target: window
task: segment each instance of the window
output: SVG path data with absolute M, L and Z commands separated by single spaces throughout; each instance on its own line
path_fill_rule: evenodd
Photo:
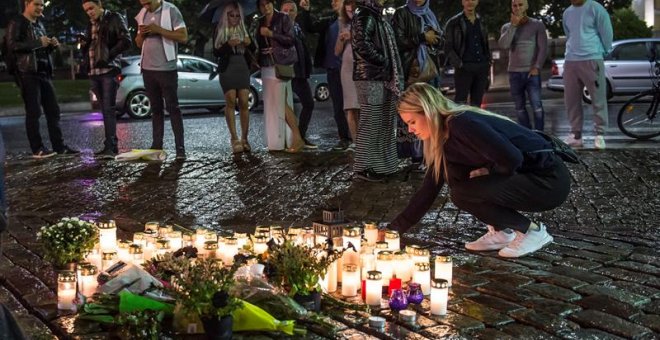
M 640 61 L 647 61 L 650 55 L 645 42 L 638 42 L 634 43 L 619 45 L 614 53 L 614 60 L 631 61 L 637 60 Z
M 212 65 L 201 60 L 193 59 L 181 58 L 181 67 L 180 71 L 184 72 L 201 73 L 212 73 L 213 69 Z

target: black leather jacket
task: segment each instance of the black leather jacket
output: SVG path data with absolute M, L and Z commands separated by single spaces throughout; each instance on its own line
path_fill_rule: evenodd
M 51 46 L 43 47 L 40 40 L 35 31 L 31 26 L 30 21 L 21 14 L 19 14 L 10 20 L 6 30 L 7 42 L 7 50 L 15 66 L 15 71 L 22 73 L 33 73 L 37 72 L 37 50 L 43 49 L 47 52 L 48 58 L 48 70 L 45 70 L 48 76 L 52 76 L 52 59 L 50 54 L 55 48 Z M 46 31 L 39 20 L 35 24 L 42 33 Z
M 417 58 L 417 52 L 420 45 L 426 41 L 424 33 L 421 33 L 421 19 L 410 11 L 406 5 L 397 8 L 392 19 L 392 24 L 396 37 L 397 44 L 404 74 L 404 79 L 408 79 L 410 69 L 414 60 Z M 437 44 L 428 49 L 430 55 L 438 68 L 442 66 L 438 62 L 438 57 L 436 53 L 441 44 Z M 437 32 L 441 37 L 443 32 Z
M 91 22 L 88 24 L 85 37 L 83 38 L 81 47 L 85 61 L 89 68 L 99 67 L 106 68 L 121 69 L 120 58 L 122 53 L 131 47 L 131 39 L 128 30 L 126 21 L 124 17 L 118 13 L 107 10 L 105 10 L 99 22 L 98 43 L 96 47 L 95 56 L 97 65 L 89 65 L 89 52 L 92 36 L 92 26 Z
M 464 20 L 468 20 L 462 12 L 449 19 L 445 27 L 445 54 L 447 58 L 447 62 L 457 69 L 462 67 L 463 63 L 462 60 L 466 49 L 464 36 L 467 30 L 467 27 Z M 489 61 L 491 60 L 490 51 L 488 41 L 488 32 L 481 18 L 477 15 L 480 23 L 483 39 L 482 43 L 485 49 L 485 54 Z
M 310 53 L 306 43 L 306 39 L 304 34 L 301 29 L 297 33 L 294 29 L 295 38 L 296 36 L 295 43 L 298 61 L 294 64 L 295 78 L 309 79 L 312 69 L 312 62 Z
M 299 23 L 305 32 L 318 33 L 317 45 L 314 57 L 314 67 L 324 67 L 325 63 L 326 51 L 328 47 L 325 43 L 328 29 L 339 17 L 335 14 L 319 18 L 313 18 L 309 11 L 301 9 L 298 18 Z M 334 49 L 334 42 L 330 48 Z
M 273 37 L 265 38 L 260 34 L 260 27 L 264 25 L 266 19 L 263 15 L 257 22 L 256 29 L 253 33 L 254 40 L 259 50 L 258 62 L 262 66 L 274 65 L 269 55 L 262 54 L 260 50 L 267 47 L 265 39 L 268 39 L 268 43 L 273 49 L 272 56 L 276 64 L 293 65 L 297 60 L 297 56 L 295 46 L 295 40 L 292 22 L 287 15 L 275 10 L 269 28 L 273 33 Z
M 358 6 L 355 10 L 351 28 L 352 41 L 352 46 L 354 58 L 354 63 L 353 80 L 358 81 L 370 80 L 375 81 L 387 81 L 391 80 L 392 74 L 392 62 L 388 59 L 385 26 L 387 24 L 381 14 L 372 8 L 364 6 Z

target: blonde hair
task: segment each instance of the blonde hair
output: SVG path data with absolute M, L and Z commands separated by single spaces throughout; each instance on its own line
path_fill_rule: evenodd
M 426 83 L 414 83 L 405 90 L 400 97 L 397 106 L 398 112 L 408 112 L 422 114 L 425 116 L 430 132 L 430 139 L 424 142 L 424 155 L 425 163 L 428 169 L 433 169 L 433 174 L 437 183 L 444 168 L 445 179 L 447 179 L 447 171 L 443 155 L 444 151 L 444 144 L 449 137 L 448 122 L 455 115 L 467 111 L 475 112 L 480 114 L 492 116 L 511 121 L 508 117 L 507 117 L 472 106 L 456 103 L 446 97 L 436 88 Z
M 237 2 L 233 2 L 228 4 L 224 7 L 219 21 L 217 27 L 217 31 L 214 43 L 214 47 L 218 49 L 236 34 L 239 36 L 239 40 L 243 41 L 248 35 L 244 21 L 244 14 L 241 5 Z M 233 9 L 238 9 L 240 20 L 238 25 L 230 28 L 228 21 L 228 13 Z M 244 52 L 244 45 L 239 45 L 234 47 L 234 51 L 240 53 Z

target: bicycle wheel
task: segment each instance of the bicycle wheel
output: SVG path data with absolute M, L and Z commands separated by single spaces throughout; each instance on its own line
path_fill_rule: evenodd
M 627 136 L 641 140 L 649 139 L 660 135 L 660 115 L 657 114 L 660 109 L 660 91 L 653 90 L 650 90 L 640 93 L 629 100 L 623 105 L 618 114 L 617 121 L 619 129 Z

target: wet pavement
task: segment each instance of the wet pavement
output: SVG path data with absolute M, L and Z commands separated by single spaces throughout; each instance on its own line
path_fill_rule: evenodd
M 121 239 L 142 228 L 145 222 L 155 220 L 187 226 L 203 225 L 220 230 L 252 231 L 259 224 L 307 226 L 320 218 L 323 207 L 341 207 L 351 221 L 390 221 L 405 205 L 421 181 L 421 174 L 410 171 L 405 162 L 401 164 L 401 172 L 384 183 L 369 183 L 352 180 L 351 154 L 326 151 L 334 140 L 330 115 L 324 114 L 311 130 L 313 140 L 321 144 L 322 149 L 299 154 L 271 153 L 258 149 L 250 154 L 230 156 L 226 136 L 204 130 L 210 121 L 226 130 L 220 116 L 186 118 L 186 127 L 191 135 L 187 161 L 177 162 L 171 156 L 164 162 L 121 162 L 94 160 L 89 146 L 81 156 L 34 160 L 25 156 L 24 135 L 11 130 L 12 120 L 2 121 L 9 152 L 6 178 L 10 220 L 9 235 L 5 235 L 0 263 L 0 301 L 16 312 L 21 323 L 33 338 L 101 339 L 108 335 L 97 327 L 75 322 L 75 317 L 57 314 L 55 274 L 51 266 L 42 260 L 43 251 L 35 239 L 38 228 L 66 216 L 80 216 L 101 220 L 116 219 Z M 360 311 L 348 310 L 328 311 L 340 328 L 339 337 L 349 339 L 435 339 L 439 338 L 532 339 L 651 339 L 660 337 L 660 265 L 658 217 L 660 213 L 660 150 L 653 141 L 639 147 L 622 147 L 605 151 L 581 150 L 582 164 L 569 166 L 574 181 L 570 197 L 560 208 L 533 216 L 547 224 L 556 242 L 537 253 L 518 259 L 499 258 L 495 252 L 467 252 L 462 245 L 485 232 L 485 226 L 449 202 L 446 189 L 420 223 L 404 236 L 403 242 L 430 244 L 433 255 L 446 254 L 454 256 L 454 277 L 448 316 L 440 318 L 421 314 L 415 326 L 402 323 L 384 311 L 388 323 L 384 330 L 369 329 Z M 74 129 L 86 116 L 70 117 L 68 131 L 77 131 L 73 146 L 81 146 L 85 138 L 98 141 L 98 121 Z M 147 122 L 121 122 L 127 132 L 135 136 L 149 131 Z M 144 141 L 126 141 L 122 148 L 136 147 Z M 256 117 L 252 130 L 260 131 L 260 121 Z

